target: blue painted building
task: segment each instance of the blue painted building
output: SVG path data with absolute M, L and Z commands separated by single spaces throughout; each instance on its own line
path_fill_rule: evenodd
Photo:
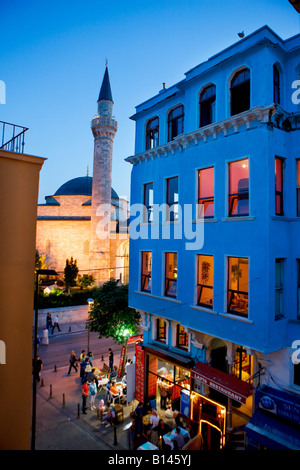
M 136 123 L 135 154 L 125 159 L 132 164 L 131 189 L 131 227 L 129 275 L 130 306 L 142 312 L 143 346 L 145 357 L 145 399 L 155 397 L 159 401 L 162 384 L 169 385 L 169 397 L 179 410 L 184 395 L 189 395 L 188 423 L 205 436 L 205 444 L 210 448 L 223 447 L 236 430 L 256 417 L 255 391 L 263 386 L 283 391 L 296 400 L 300 397 L 300 377 L 297 350 L 300 345 L 300 153 L 299 149 L 300 109 L 300 35 L 284 40 L 265 26 L 185 73 L 184 79 L 137 106 L 135 115 L 131 117 Z M 266 445 L 259 440 L 260 433 L 257 425 L 257 439 L 251 438 L 255 447 Z

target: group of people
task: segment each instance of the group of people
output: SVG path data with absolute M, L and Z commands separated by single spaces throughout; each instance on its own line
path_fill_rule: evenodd
M 172 431 L 171 426 L 161 418 L 156 410 L 152 408 L 148 400 L 148 402 L 144 404 L 140 402 L 134 411 L 131 416 L 132 422 L 130 431 L 131 433 L 131 439 L 134 450 L 142 443 L 142 434 L 149 441 L 158 447 L 160 438 L 161 437 Z M 167 416 L 170 418 L 174 418 L 176 427 L 175 435 L 172 440 L 174 446 L 177 450 L 181 449 L 185 444 L 184 437 L 179 428 L 179 413 L 171 407 L 167 409 L 172 413 Z M 163 450 L 170 450 L 168 445 L 162 438 L 161 443 Z M 151 414 L 150 420 L 149 420 L 147 425 L 143 424 L 143 417 L 150 414 Z
M 59 315 L 56 315 L 54 320 L 54 324 L 52 321 L 52 317 L 50 313 L 48 313 L 46 317 L 46 328 L 49 332 L 51 329 L 51 333 L 53 334 L 56 327 L 59 330 L 57 331 L 61 331 L 59 323 Z

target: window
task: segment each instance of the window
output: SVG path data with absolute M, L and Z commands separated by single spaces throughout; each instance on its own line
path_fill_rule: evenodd
M 207 308 L 213 308 L 213 256 L 202 255 L 198 255 L 198 265 L 197 288 L 197 305 L 203 306 Z
M 231 81 L 231 85 L 230 89 L 231 95 L 231 115 L 235 115 L 245 111 L 250 108 L 250 70 L 247 68 L 245 68 L 236 73 Z
M 146 128 L 146 150 L 148 150 L 157 147 L 159 144 L 159 119 L 160 118 L 156 117 L 148 121 Z
M 203 169 L 198 171 L 198 200 L 199 208 L 198 217 L 202 216 L 206 218 L 210 217 L 214 217 L 214 167 Z
M 185 329 L 182 325 L 178 324 L 177 323 L 176 330 L 176 347 L 183 349 L 188 349 L 188 333 L 186 333 Z
M 282 216 L 283 214 L 283 159 L 276 157 L 275 160 L 275 214 L 278 215 Z
M 144 212 L 143 221 L 146 222 L 153 222 L 153 184 L 152 182 L 150 183 L 144 184 L 144 202 L 143 200 L 144 208 Z
M 297 262 L 297 319 L 300 320 L 300 259 L 298 259 Z
M 201 92 L 200 97 L 200 127 L 208 125 L 215 122 L 215 111 L 216 93 L 216 89 L 215 84 L 207 87 Z
M 246 258 L 229 257 L 228 260 L 228 312 L 241 316 L 248 317 L 248 259 Z
M 273 65 L 273 99 L 274 103 L 279 104 L 280 104 L 280 75 L 277 67 L 275 66 L 277 65 Z
M 178 177 L 167 178 L 167 189 L 166 202 L 169 210 L 167 210 L 166 219 L 171 221 L 175 221 L 178 220 Z
M 252 375 L 252 356 L 248 354 L 245 348 L 241 346 L 239 346 L 236 350 L 235 354 L 235 358 L 232 365 L 232 375 L 244 381 L 248 380 Z M 252 380 L 249 382 L 252 383 Z
M 229 200 L 228 204 L 229 208 L 229 216 L 249 216 L 249 170 L 248 159 L 238 161 L 229 163 Z
M 166 322 L 162 319 L 157 319 L 156 322 L 157 329 L 156 327 L 157 335 L 156 340 L 162 342 L 166 343 L 167 336 L 166 333 L 167 329 L 166 326 Z
M 284 260 L 282 259 L 276 259 L 275 262 L 275 320 L 279 320 L 279 319 L 283 318 L 284 314 L 283 301 L 283 266 Z
M 176 136 L 182 133 L 183 133 L 184 127 L 184 108 L 182 105 L 177 107 L 171 111 L 170 112 L 168 116 L 168 141 L 169 141 L 173 140 Z
M 297 160 L 296 164 L 297 166 L 297 187 L 296 191 L 297 195 L 297 216 L 300 217 L 300 160 Z
M 165 254 L 165 296 L 175 297 L 176 299 L 177 293 L 177 255 L 178 254 L 169 252 Z
M 142 252 L 142 263 L 141 284 L 141 289 L 142 291 L 151 292 L 151 283 L 152 263 L 152 253 L 147 251 L 148 252 Z

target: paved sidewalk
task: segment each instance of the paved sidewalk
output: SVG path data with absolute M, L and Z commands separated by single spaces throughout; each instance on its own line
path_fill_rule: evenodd
M 130 412 L 134 410 L 136 403 L 129 404 L 124 406 L 124 422 L 118 425 L 115 430 L 111 427 L 107 428 L 101 424 L 96 411 L 87 410 L 87 415 L 82 415 L 81 410 L 82 399 L 81 396 L 81 381 L 78 373 L 72 371 L 70 376 L 66 375 L 67 371 L 67 367 L 60 367 L 56 372 L 48 370 L 42 373 L 42 385 L 38 383 L 37 390 L 37 410 L 36 433 L 36 450 L 78 450 L 129 450 L 128 431 L 122 430 L 130 421 Z M 97 408 L 100 398 L 104 398 L 104 392 L 98 392 L 96 399 L 95 404 Z M 80 412 L 78 413 L 78 404 Z

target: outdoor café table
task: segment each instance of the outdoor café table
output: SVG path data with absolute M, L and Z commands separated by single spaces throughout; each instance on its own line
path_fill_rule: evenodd
M 150 442 L 148 441 L 144 443 L 144 444 L 137 448 L 137 450 L 159 450 L 159 448 Z
M 176 428 L 171 431 L 171 432 L 164 435 L 163 437 L 165 444 L 171 446 L 172 451 L 174 447 L 173 441 L 176 434 Z M 180 430 L 184 438 L 184 439 L 189 438 L 190 438 L 190 435 L 188 431 L 183 428 L 179 427 Z
M 99 390 L 105 387 L 106 384 L 108 383 L 109 379 L 100 377 L 101 378 L 96 379 L 98 380 L 98 384 Z

